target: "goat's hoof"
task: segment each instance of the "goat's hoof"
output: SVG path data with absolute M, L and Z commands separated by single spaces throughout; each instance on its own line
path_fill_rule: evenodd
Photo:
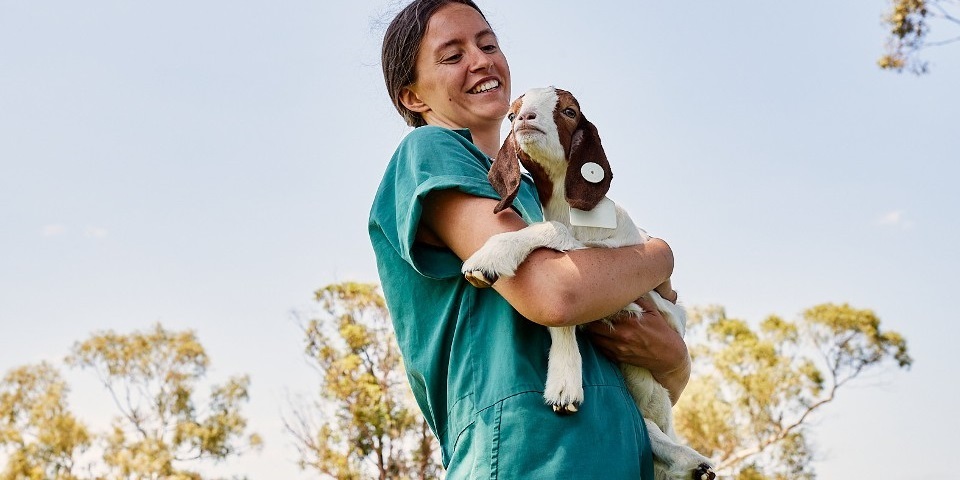
M 552 406 L 554 413 L 562 416 L 566 416 L 574 414 L 578 412 L 577 406 L 573 402 L 568 404 L 553 404 Z
M 472 285 L 477 288 L 487 288 L 492 286 L 499 278 L 499 276 L 494 274 L 487 275 L 482 270 L 474 270 L 472 271 L 464 272 L 465 279 Z
M 692 477 L 693 480 L 713 480 L 716 478 L 716 474 L 712 469 L 712 467 L 702 462 L 693 472 Z

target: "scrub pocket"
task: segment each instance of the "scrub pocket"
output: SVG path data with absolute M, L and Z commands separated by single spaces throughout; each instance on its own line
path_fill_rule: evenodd
M 470 424 L 460 433 L 454 446 L 451 461 L 446 472 L 446 479 L 451 480 L 497 479 L 503 477 L 498 476 L 500 445 L 501 423 L 504 401 L 504 399 L 482 410 L 476 414 L 475 421 Z
M 624 412 L 637 411 L 621 386 L 584 386 L 586 400 L 576 414 L 567 416 L 556 415 L 544 402 L 542 392 L 529 392 L 505 399 L 500 417 L 496 455 L 500 458 L 496 477 L 500 480 L 553 480 L 563 478 L 575 478 L 579 480 L 636 480 L 641 478 L 641 465 L 643 438 L 642 422 L 638 414 L 623 416 Z

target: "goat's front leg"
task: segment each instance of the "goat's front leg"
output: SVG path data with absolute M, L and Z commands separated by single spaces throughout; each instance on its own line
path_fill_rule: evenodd
M 491 287 L 501 276 L 513 276 L 519 266 L 533 250 L 544 247 L 562 251 L 578 248 L 582 246 L 570 233 L 568 228 L 562 223 L 551 221 L 534 223 L 518 231 L 506 232 L 491 236 L 482 247 L 465 261 L 462 267 L 462 272 L 467 280 L 477 288 Z
M 547 404 L 550 404 L 555 412 L 562 415 L 567 415 L 576 413 L 584 398 L 582 375 L 582 360 L 577 343 L 575 326 L 549 328 L 552 341 L 548 359 L 548 368 L 544 398 Z

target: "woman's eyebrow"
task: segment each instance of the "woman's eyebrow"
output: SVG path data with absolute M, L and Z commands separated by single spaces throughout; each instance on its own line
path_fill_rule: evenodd
M 476 40 L 478 40 L 482 37 L 489 36 L 493 36 L 495 39 L 496 37 L 495 31 L 494 33 L 492 29 L 487 28 L 477 33 L 475 37 Z
M 462 43 L 462 39 L 451 39 L 440 44 L 437 48 L 437 50 L 442 50 L 448 47 Z M 482 37 L 489 36 L 487 35 L 496 37 L 495 33 L 491 29 L 487 28 L 487 29 L 482 30 L 475 35 L 475 40 L 480 40 Z

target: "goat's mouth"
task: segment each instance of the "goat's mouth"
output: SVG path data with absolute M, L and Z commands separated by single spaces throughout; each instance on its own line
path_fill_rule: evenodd
M 514 130 L 515 135 L 523 135 L 546 134 L 543 130 L 532 125 L 526 124 L 520 124 Z
M 499 88 L 501 84 L 499 80 L 495 79 L 488 79 L 483 81 L 482 81 L 469 90 L 468 91 L 469 94 L 478 94 L 483 93 Z

